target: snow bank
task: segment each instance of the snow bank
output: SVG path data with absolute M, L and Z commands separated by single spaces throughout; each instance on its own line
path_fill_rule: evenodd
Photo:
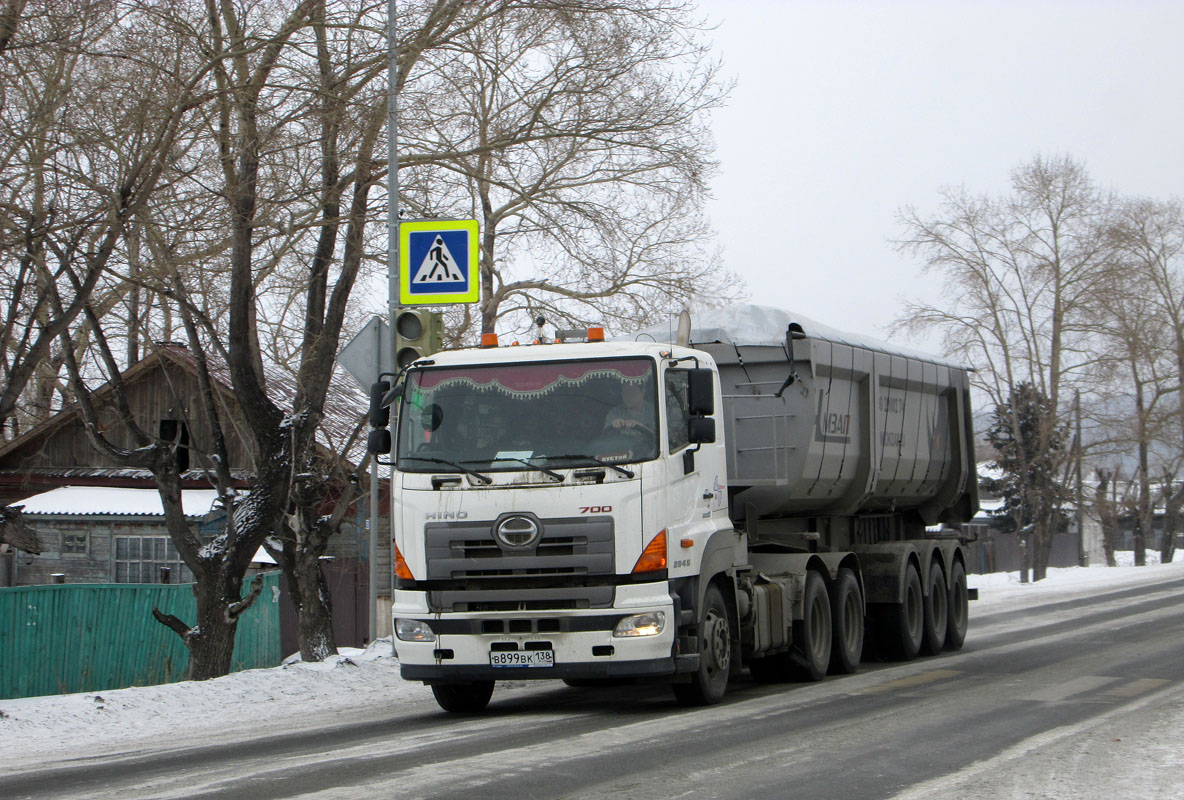
M 0 700 L 0 766 L 62 755 L 114 753 L 146 741 L 180 747 L 241 734 L 297 730 L 317 726 L 346 713 L 355 721 L 363 711 L 389 713 L 392 706 L 409 694 L 421 694 L 422 686 L 401 681 L 390 638 L 378 640 L 366 649 L 340 648 L 340 654 L 318 664 L 291 660 L 277 668 L 249 670 L 210 680 L 41 697 Z M 429 694 L 423 701 L 434 704 Z

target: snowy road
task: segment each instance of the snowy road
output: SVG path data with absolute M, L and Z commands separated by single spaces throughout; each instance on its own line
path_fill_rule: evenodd
M 0 701 L 0 798 L 242 797 L 676 797 L 947 798 L 1177 798 L 1184 795 L 1184 770 L 1179 746 L 1184 720 L 1184 570 L 1175 564 L 1139 570 L 1141 580 L 1131 585 L 1082 585 L 1060 594 L 1007 585 L 984 591 L 984 604 L 972 604 L 971 636 L 962 652 L 903 664 L 872 664 L 850 677 L 773 688 L 737 680 L 723 705 L 691 712 L 676 707 L 666 686 L 576 690 L 552 684 L 500 686 L 487 715 L 460 719 L 440 713 L 423 687 L 401 685 L 395 703 L 347 704 L 343 695 L 318 729 L 311 717 L 275 718 L 270 705 L 299 670 L 261 671 L 256 705 L 244 694 L 225 729 L 185 724 L 196 718 L 163 687 L 103 693 L 101 703 L 130 725 L 142 720 L 152 742 L 107 726 L 109 714 L 92 712 L 99 737 L 84 739 L 64 721 L 57 726 L 76 741 L 53 744 L 29 714 L 40 705 L 50 717 L 65 698 Z M 372 667 L 392 678 L 390 659 L 362 663 L 324 668 L 317 675 L 349 674 L 361 701 L 371 686 L 357 682 Z M 177 707 L 174 732 L 132 698 L 156 690 L 166 711 Z M 25 719 L 30 741 L 11 738 Z M 73 699 L 94 706 L 94 694 Z

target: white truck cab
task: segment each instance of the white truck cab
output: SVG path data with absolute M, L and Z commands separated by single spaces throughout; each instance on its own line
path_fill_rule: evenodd
M 588 342 L 443 352 L 415 364 L 404 376 L 396 405 L 392 488 L 396 583 L 393 599 L 395 646 L 404 678 L 429 682 L 455 706 L 470 705 L 498 679 L 531 678 L 587 679 L 669 675 L 698 666 L 694 653 L 680 659 L 677 636 L 683 603 L 672 583 L 699 575 L 700 561 L 717 534 L 728 542 L 731 560 L 745 557 L 743 537 L 733 533 L 727 512 L 725 458 L 715 439 L 712 412 L 720 405 L 712 358 L 693 349 L 647 343 Z

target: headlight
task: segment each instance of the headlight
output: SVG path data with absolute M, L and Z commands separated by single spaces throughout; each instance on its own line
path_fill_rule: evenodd
M 404 619 L 395 619 L 395 630 L 398 640 L 413 642 L 435 642 L 436 636 L 427 623 L 418 620 Z
M 645 636 L 654 636 L 662 633 L 665 627 L 666 617 L 664 611 L 653 611 L 624 618 L 616 626 L 612 635 L 616 638 L 621 638 Z

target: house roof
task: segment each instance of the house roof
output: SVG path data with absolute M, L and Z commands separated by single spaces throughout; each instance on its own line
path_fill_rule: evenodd
M 347 442 L 362 418 L 368 411 L 369 395 L 335 361 L 326 397 L 323 418 L 317 433 L 317 442 L 335 453 L 342 453 Z M 297 382 L 295 374 L 272 365 L 265 365 L 264 374 L 269 397 L 282 409 L 289 408 L 297 393 Z M 160 355 L 184 366 L 196 374 L 197 362 L 191 350 L 182 344 L 168 343 L 159 347 Z M 211 376 L 225 392 L 233 392 L 229 367 L 220 359 L 210 356 L 209 361 Z M 358 437 L 346 455 L 356 465 L 365 454 L 365 435 Z
M 116 487 L 86 486 L 64 486 L 10 504 L 14 506 L 23 506 L 22 515 L 97 516 L 164 516 L 163 507 L 157 490 Z M 218 491 L 210 489 L 182 489 L 182 505 L 185 515 L 192 518 L 201 518 L 210 514 L 218 500 Z
M 335 363 L 325 403 L 324 415 L 316 435 L 317 444 L 334 454 L 343 454 L 354 464 L 360 463 L 366 452 L 366 436 L 360 434 L 347 449 L 347 443 L 368 410 L 369 395 Z M 181 343 L 160 343 L 151 354 L 124 370 L 122 377 L 126 382 L 168 361 L 196 375 L 197 363 L 192 352 Z M 80 416 L 79 408 L 71 406 L 63 409 L 46 421 L 8 442 L 0 443 L 0 459 L 29 443 L 48 435 L 57 428 Z M 282 409 L 290 406 L 296 395 L 297 382 L 294 375 L 273 366 L 264 369 L 269 397 Z M 228 365 L 213 356 L 210 360 L 210 372 L 216 389 L 233 401 L 233 390 Z M 110 390 L 110 383 L 97 390 L 98 396 Z

